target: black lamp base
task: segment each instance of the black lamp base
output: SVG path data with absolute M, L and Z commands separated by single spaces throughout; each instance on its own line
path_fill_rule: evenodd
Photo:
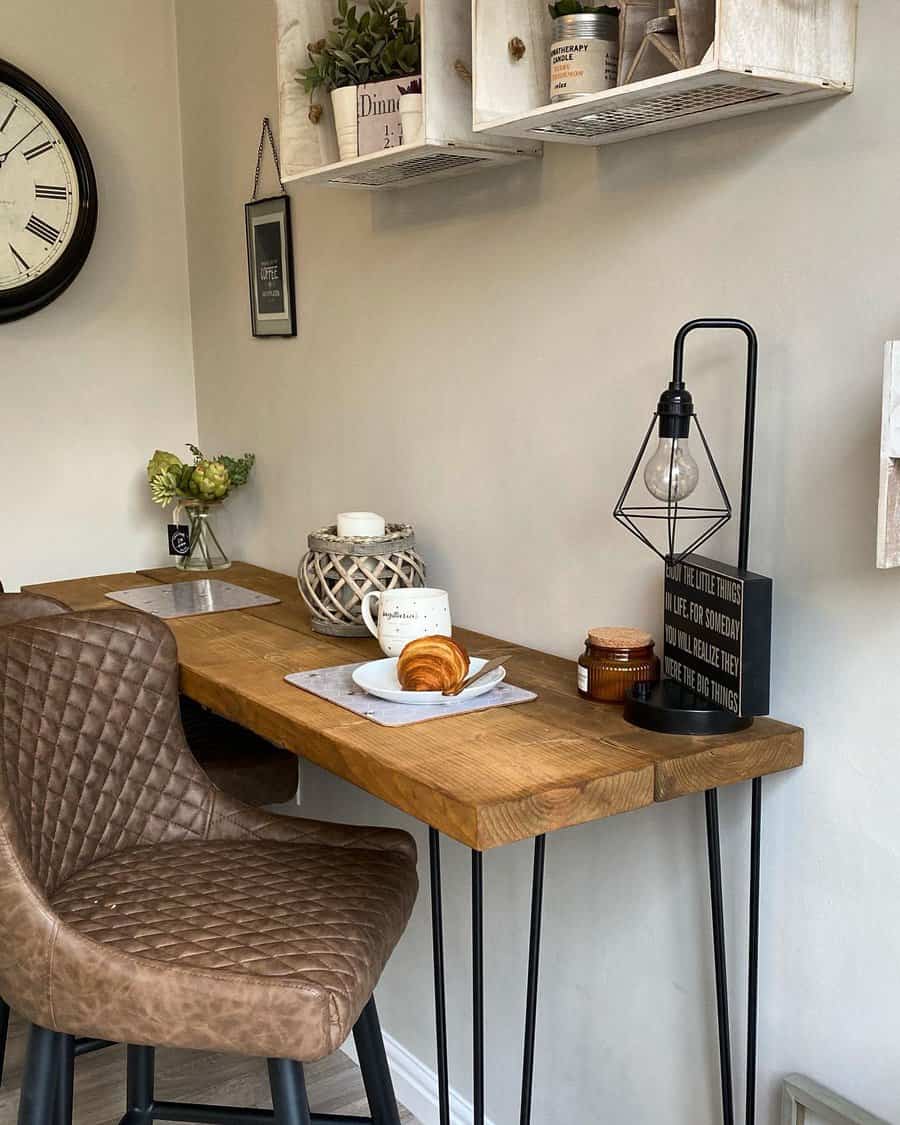
M 721 708 L 672 680 L 664 680 L 656 684 L 636 684 L 625 697 L 624 718 L 632 724 L 642 728 L 670 734 L 695 735 L 716 735 L 736 732 L 752 725 L 754 718 L 738 716 Z

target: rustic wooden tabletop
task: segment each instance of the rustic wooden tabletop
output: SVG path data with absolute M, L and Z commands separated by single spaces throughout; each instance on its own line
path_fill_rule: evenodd
M 189 697 L 362 788 L 472 848 L 483 850 L 685 795 L 799 766 L 803 758 L 803 731 L 766 717 L 735 735 L 712 737 L 671 736 L 638 729 L 625 722 L 619 707 L 588 702 L 577 695 L 573 662 L 462 629 L 453 631 L 471 653 L 488 657 L 510 650 L 509 681 L 539 693 L 535 702 L 396 728 L 385 728 L 287 684 L 284 674 L 380 657 L 375 640 L 325 637 L 314 633 L 293 577 L 240 562 L 216 577 L 282 599 L 280 604 L 169 621 L 178 643 L 182 689 Z M 186 581 L 199 576 L 166 568 L 32 585 L 22 589 L 55 596 L 76 609 L 116 608 L 107 592 L 159 582 Z

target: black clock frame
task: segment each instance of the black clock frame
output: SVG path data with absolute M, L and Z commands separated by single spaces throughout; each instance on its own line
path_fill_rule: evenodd
M 18 91 L 41 109 L 52 122 L 70 151 L 75 167 L 79 191 L 79 205 L 73 234 L 68 246 L 57 261 L 40 277 L 11 290 L 0 291 L 0 323 L 12 321 L 39 311 L 58 297 L 78 275 L 89 254 L 96 230 L 98 213 L 98 197 L 96 179 L 87 146 L 71 118 L 55 98 L 29 75 L 5 60 L 0 59 L 0 81 Z

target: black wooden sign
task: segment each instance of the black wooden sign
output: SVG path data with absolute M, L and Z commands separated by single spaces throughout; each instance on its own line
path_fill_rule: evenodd
M 689 555 L 680 563 L 666 565 L 663 676 L 676 681 L 730 712 L 742 716 L 766 715 L 769 710 L 772 600 L 772 579 L 696 555 Z

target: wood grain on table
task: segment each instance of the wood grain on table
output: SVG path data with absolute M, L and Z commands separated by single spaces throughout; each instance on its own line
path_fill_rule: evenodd
M 536 702 L 397 728 L 381 727 L 284 682 L 287 673 L 377 658 L 382 654 L 373 638 L 331 638 L 315 634 L 293 577 L 237 562 L 225 574 L 229 582 L 282 598 L 281 604 L 169 621 L 178 643 L 182 690 L 191 698 L 343 778 L 478 851 L 711 788 L 795 767 L 803 763 L 803 731 L 771 719 L 758 719 L 750 729 L 731 736 L 684 737 L 644 731 L 625 722 L 620 707 L 589 702 L 577 696 L 574 662 L 461 629 L 453 631 L 471 653 L 486 656 L 510 651 L 509 681 L 539 693 Z M 142 572 L 23 587 L 57 597 L 78 609 L 115 605 L 103 596 L 109 591 L 158 582 L 193 580 L 199 576 L 164 567 Z

